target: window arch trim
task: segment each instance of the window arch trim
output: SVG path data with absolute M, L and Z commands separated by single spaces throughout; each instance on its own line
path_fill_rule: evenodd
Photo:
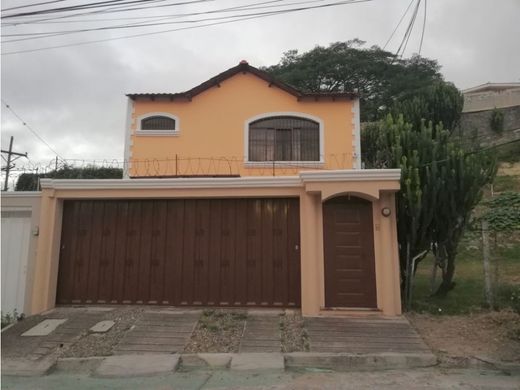
M 151 136 L 166 136 L 164 135 L 178 136 L 180 132 L 180 119 L 175 115 L 169 113 L 161 112 L 151 112 L 140 116 L 137 118 L 136 129 L 136 135 Z M 149 118 L 159 116 L 165 117 L 171 119 L 175 121 L 175 130 L 143 130 L 141 126 L 142 126 L 142 121 Z
M 293 117 L 303 119 L 307 119 L 318 123 L 319 131 L 319 160 L 313 161 L 274 161 L 278 166 L 289 165 L 310 166 L 308 167 L 319 166 L 323 166 L 324 162 L 324 123 L 322 119 L 316 116 L 300 112 L 268 112 L 254 116 L 246 120 L 244 126 L 244 163 L 246 167 L 265 167 L 272 166 L 273 161 L 249 161 L 249 129 L 251 124 L 259 120 L 272 118 L 273 117 Z

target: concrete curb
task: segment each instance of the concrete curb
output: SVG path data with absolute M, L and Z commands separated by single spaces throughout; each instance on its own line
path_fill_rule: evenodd
M 433 354 L 427 353 L 416 354 L 394 353 L 364 354 L 332 353 L 295 352 L 291 353 L 216 353 L 178 354 L 115 355 L 104 357 L 72 358 L 46 359 L 39 361 L 4 359 L 2 366 L 2 375 L 21 376 L 40 376 L 47 375 L 53 370 L 70 373 L 89 374 L 97 377 L 112 378 L 134 376 L 146 376 L 164 373 L 170 373 L 179 370 L 189 371 L 196 370 L 231 370 L 235 371 L 262 370 L 278 371 L 289 370 L 328 370 L 341 372 L 356 371 L 370 371 L 429 367 L 438 365 L 437 359 Z
M 179 364 L 179 354 L 148 354 L 146 355 L 117 355 L 109 356 L 102 360 L 98 366 L 94 370 L 92 374 L 93 376 L 101 378 L 140 377 L 171 373 L 176 371 Z
M 515 363 L 496 361 L 487 357 L 471 356 L 439 356 L 439 366 L 443 368 L 454 369 L 486 369 L 502 371 L 508 373 L 520 373 L 520 363 Z
M 367 354 L 331 353 L 294 352 L 285 354 L 285 369 L 307 369 L 309 368 L 330 370 L 343 372 L 348 371 L 367 371 L 412 368 L 421 368 L 434 366 L 438 364 L 437 358 L 431 353 L 412 354 L 400 353 L 381 353 Z
M 2 359 L 1 374 L 7 376 L 26 376 L 30 377 L 39 376 L 43 376 L 47 374 L 52 370 L 53 370 L 56 364 L 56 357 L 50 356 L 43 359 L 36 360 L 15 358 L 8 358 Z
M 56 363 L 54 370 L 56 371 L 71 372 L 84 374 L 86 373 L 88 374 L 96 370 L 98 366 L 102 363 L 105 357 L 88 357 L 86 358 L 59 358 Z

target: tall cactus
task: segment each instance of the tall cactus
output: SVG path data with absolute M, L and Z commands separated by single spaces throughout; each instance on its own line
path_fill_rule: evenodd
M 422 121 L 419 128 L 405 122 L 402 116 L 395 118 L 388 116 L 383 122 L 366 127 L 363 136 L 366 168 L 401 168 L 401 189 L 397 198 L 397 212 L 401 278 L 406 305 L 410 308 L 413 276 L 418 264 L 431 249 L 434 253 L 438 264 L 442 269 L 443 281 L 439 290 L 439 295 L 453 287 L 452 282 L 457 246 L 471 211 L 481 198 L 483 185 L 491 181 L 494 176 L 496 169 L 492 158 L 481 153 L 467 153 L 461 146 L 450 139 L 449 132 L 440 124 L 435 127 Z

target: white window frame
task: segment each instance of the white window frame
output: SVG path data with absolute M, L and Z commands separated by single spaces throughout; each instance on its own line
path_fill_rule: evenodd
M 245 167 L 272 167 L 274 162 L 274 164 L 279 167 L 283 167 L 285 165 L 289 167 L 293 166 L 316 167 L 320 167 L 324 165 L 324 123 L 321 118 L 308 114 L 300 112 L 269 112 L 257 115 L 246 120 L 244 126 L 244 163 Z M 281 116 L 289 116 L 298 118 L 307 119 L 317 122 L 319 126 L 319 161 L 258 161 L 249 161 L 249 127 L 251 123 L 261 119 L 266 119 L 272 117 L 278 117 Z
M 143 136 L 178 136 L 180 133 L 180 119 L 175 115 L 169 113 L 161 112 L 150 112 L 152 113 L 147 113 L 138 117 L 136 125 L 136 135 Z M 175 120 L 175 130 L 142 130 L 141 127 L 142 120 L 146 119 L 154 116 L 161 116 L 169 118 Z

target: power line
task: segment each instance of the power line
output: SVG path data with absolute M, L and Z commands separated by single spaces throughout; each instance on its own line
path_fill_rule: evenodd
M 29 49 L 2 53 L 2 55 L 9 55 L 33 52 L 61 48 L 86 45 L 91 44 L 126 39 L 161 34 L 171 32 L 194 29 L 236 22 L 261 18 L 270 16 L 316 9 L 359 3 L 369 2 L 373 0 L 345 0 L 316 6 L 296 8 L 286 10 L 274 11 L 260 15 L 239 17 L 235 19 L 198 25 L 158 31 L 137 34 L 97 40 L 86 41 L 60 45 L 41 47 L 33 49 Z
M 419 52 L 417 53 L 421 54 L 423 42 L 425 31 L 426 22 L 427 16 L 427 0 L 424 0 L 424 10 L 423 23 L 421 37 L 419 49 Z
M 56 13 L 72 11 L 86 9 L 96 8 L 100 8 L 114 5 L 114 3 L 119 3 L 123 2 L 122 5 L 127 5 L 146 2 L 153 2 L 158 0 L 108 0 L 98 2 L 75 5 L 71 6 L 54 8 L 19 13 L 6 15 L 1 17 L 3 19 L 40 15 Z M 164 1 L 166 0 L 159 0 Z
M 421 1 L 422 0 L 417 0 L 417 3 L 406 31 L 399 47 L 396 53 L 396 56 L 400 56 L 402 58 L 406 50 L 407 45 L 415 24 L 415 22 L 418 12 Z M 402 52 L 401 48 L 403 48 Z
M 68 18 L 86 15 L 91 15 L 109 13 L 118 13 L 123 12 L 140 10 L 153 8 L 157 8 L 170 7 L 190 4 L 201 3 L 212 1 L 217 1 L 215 0 L 193 0 L 187 1 L 174 3 L 170 4 L 154 5 L 140 6 L 142 7 L 124 8 L 127 4 L 121 4 L 110 8 L 102 9 L 95 10 L 87 12 L 82 12 L 74 14 L 69 14 L 51 17 L 43 19 L 24 21 L 25 20 L 12 22 L 14 24 L 28 24 L 51 20 Z M 145 0 L 153 3 L 166 1 L 168 0 Z
M 162 19 L 177 18 L 185 16 L 193 16 L 208 13 L 226 12 L 241 9 L 256 9 L 276 7 L 287 6 L 297 4 L 311 3 L 318 2 L 323 2 L 323 0 L 318 0 L 302 1 L 294 3 L 289 3 L 281 5 L 276 5 L 260 7 L 255 6 L 260 5 L 284 2 L 286 0 L 271 0 L 269 1 L 265 1 L 237 6 L 222 8 L 206 11 L 186 13 L 182 14 L 156 15 L 145 15 L 129 17 L 107 18 L 84 19 L 78 20 L 39 21 L 19 22 L 3 23 L 1 27 L 13 27 L 22 24 L 60 24 L 83 23 L 96 23 L 110 21 L 132 20 L 155 19 L 161 20 Z
M 7 8 L 3 8 L 2 11 L 7 11 L 17 9 L 32 7 L 36 6 L 49 4 L 54 3 L 62 2 L 65 1 L 69 1 L 67 0 L 54 0 L 52 1 L 51 1 L 36 3 L 19 6 Z
M 60 158 L 60 159 L 65 160 L 62 156 L 51 147 L 39 134 L 18 115 L 4 99 L 1 99 L 1 101 L 5 106 L 8 110 L 9 109 L 14 116 L 21 121 L 22 124 L 30 131 L 43 143 L 55 154 Z
M 150 23 L 145 21 L 111 26 L 73 30 L 68 30 L 36 33 L 4 34 L 3 37 L 15 37 L 20 36 L 26 38 L 22 38 L 7 40 L 3 40 L 3 44 L 13 42 L 40 39 L 51 37 L 85 32 L 102 31 L 117 29 L 153 27 L 163 25 L 194 23 L 199 23 L 205 21 L 221 20 L 241 17 L 274 14 L 281 12 L 290 11 L 288 10 L 276 10 L 268 12 L 246 13 L 227 16 L 222 16 L 211 18 L 207 18 L 191 20 L 185 20 L 165 22 L 158 22 Z M 200 12 L 181 14 L 176 15 L 180 18 L 184 16 L 193 15 L 197 16 L 200 15 L 234 11 L 246 11 L 258 9 L 286 7 L 286 6 L 322 2 L 322 0 L 309 0 L 307 1 L 302 1 L 281 5 L 267 5 L 255 7 L 243 6 Z M 272 1 L 267 2 L 255 3 L 261 5 L 271 3 Z M 171 19 L 169 17 L 162 19 Z
M 395 34 L 397 30 L 401 24 L 409 10 L 411 6 L 415 0 L 411 0 L 402 16 L 401 17 L 398 23 L 392 32 L 390 36 L 383 47 L 383 51 L 387 46 Z

